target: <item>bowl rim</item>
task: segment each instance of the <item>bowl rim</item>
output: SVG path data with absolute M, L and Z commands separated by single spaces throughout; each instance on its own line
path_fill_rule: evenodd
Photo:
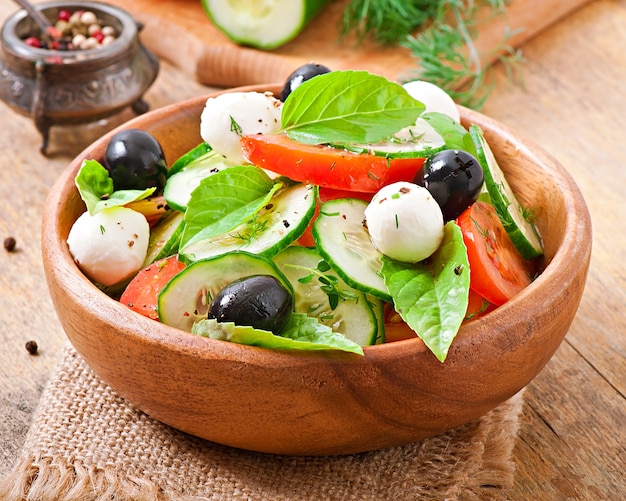
M 205 359 L 216 359 L 263 365 L 279 361 L 284 365 L 297 365 L 307 363 L 312 359 L 323 361 L 329 358 L 350 363 L 370 358 L 395 359 L 408 352 L 413 356 L 434 357 L 419 338 L 403 340 L 363 348 L 364 356 L 332 351 L 314 352 L 279 351 L 198 337 L 147 318 L 129 309 L 97 288 L 76 266 L 59 231 L 59 215 L 67 203 L 65 195 L 75 191 L 73 180 L 83 159 L 90 153 L 102 153 L 109 138 L 121 129 L 140 126 L 147 114 L 132 119 L 110 131 L 80 153 L 60 175 L 50 191 L 42 222 L 42 249 L 45 265 L 53 278 L 66 287 L 74 287 L 74 295 L 79 297 L 88 314 L 96 315 L 103 323 L 110 323 L 110 319 L 127 318 L 129 323 L 121 326 L 125 336 L 133 336 L 138 341 L 157 345 L 177 353 Z M 577 263 L 576 271 L 589 264 L 591 249 L 591 220 L 582 194 L 571 176 L 559 162 L 540 147 L 521 137 L 507 126 L 478 112 L 460 106 L 463 122 L 475 123 L 487 130 L 496 128 L 503 140 L 515 146 L 519 153 L 533 158 L 553 178 L 561 193 L 566 210 L 564 236 L 556 251 L 539 276 L 513 299 L 484 316 L 463 325 L 453 343 L 450 352 L 462 352 L 493 337 L 489 325 L 501 325 L 514 313 L 517 322 L 532 322 L 532 305 L 547 302 L 552 294 L 545 284 L 555 280 L 561 282 L 574 280 L 577 273 L 571 273 L 570 277 L 561 276 L 561 268 Z M 180 114 L 203 105 L 207 98 L 225 92 L 267 89 L 274 91 L 283 84 L 270 84 L 239 87 L 192 98 L 151 111 L 148 115 L 156 120 L 166 119 L 172 112 Z M 273 357 L 265 356 L 270 351 Z

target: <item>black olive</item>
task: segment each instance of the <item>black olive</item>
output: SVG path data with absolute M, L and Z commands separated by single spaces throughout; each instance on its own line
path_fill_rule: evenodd
M 426 161 L 415 177 L 413 182 L 428 189 L 441 208 L 445 221 L 453 220 L 475 201 L 480 194 L 484 178 L 483 170 L 478 160 L 472 155 L 466 151 L 449 149 L 438 152 Z
M 128 129 L 117 133 L 111 139 L 106 148 L 104 158 L 104 165 L 112 179 L 115 190 L 133 189 L 142 190 L 153 187 L 159 192 L 163 189 L 167 174 L 167 165 L 161 145 L 150 133 L 137 129 Z
M 304 82 L 318 75 L 329 73 L 331 70 L 324 65 L 312 63 L 308 63 L 296 69 L 286 80 L 280 94 L 279 99 L 284 102 L 291 93 L 295 89 Z
M 275 277 L 267 275 L 255 275 L 237 280 L 228 285 L 218 293 L 209 306 L 208 318 L 213 318 L 220 322 L 232 322 L 238 325 L 247 326 L 270 331 L 278 335 L 288 320 L 293 308 L 293 298 L 291 294 Z

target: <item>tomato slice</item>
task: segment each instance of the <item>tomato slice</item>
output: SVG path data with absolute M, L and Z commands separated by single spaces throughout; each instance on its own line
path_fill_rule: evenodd
M 382 156 L 354 153 L 343 149 L 320 145 L 312 145 L 296 142 L 284 134 L 260 134 L 244 136 L 240 139 L 244 157 L 253 164 L 296 181 L 315 184 L 322 187 L 361 192 L 374 193 L 384 186 L 399 181 L 412 181 L 415 175 L 425 162 L 425 158 L 406 158 L 388 159 Z
M 373 196 L 373 193 L 353 191 L 349 190 L 343 190 L 331 188 L 323 187 L 319 187 L 319 198 L 322 203 L 328 201 L 343 198 L 357 198 L 365 201 L 370 202 Z
M 469 320 L 477 318 L 484 315 L 489 312 L 495 309 L 496 305 L 488 301 L 482 296 L 475 291 L 470 288 L 469 295 L 468 306 L 465 318 L 465 320 Z
M 126 287 L 120 298 L 120 302 L 135 311 L 151 319 L 158 320 L 157 307 L 157 301 L 159 292 L 171 279 L 174 276 L 186 266 L 178 260 L 176 255 L 159 260 L 153 263 L 139 272 Z
M 491 303 L 500 306 L 531 283 L 531 264 L 524 260 L 508 236 L 493 206 L 482 201 L 478 201 L 468 208 L 456 220 L 462 231 L 464 242 L 467 248 L 470 267 L 470 288 Z

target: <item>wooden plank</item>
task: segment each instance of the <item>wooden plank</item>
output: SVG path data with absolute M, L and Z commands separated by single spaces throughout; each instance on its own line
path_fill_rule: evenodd
M 626 460 L 624 446 L 626 442 L 626 432 L 623 424 L 626 416 L 624 399 L 617 396 L 615 390 L 592 365 L 579 363 L 579 355 L 568 340 L 562 346 L 540 375 L 532 382 L 525 395 L 525 404 L 519 436 L 514 452 L 516 464 L 516 477 L 514 489 L 510 494 L 511 499 L 531 499 L 539 501 L 574 499 L 580 501 L 588 501 L 620 499 L 626 487 L 626 480 L 623 476 Z
M 623 268 L 622 257 L 626 255 L 626 222 L 618 216 L 626 209 L 623 192 L 625 180 L 623 169 L 608 178 L 608 158 L 623 158 L 626 154 L 626 145 L 619 133 L 607 129 L 607 123 L 620 123 L 626 110 L 626 102 L 615 88 L 624 77 L 624 56 L 614 41 L 615 33 L 626 37 L 626 1 L 597 0 L 525 45 L 524 87 L 514 87 L 507 83 L 504 68 L 496 68 L 497 87 L 483 110 L 487 114 L 514 127 L 529 139 L 543 146 L 568 169 L 582 191 L 591 214 L 594 234 L 593 250 L 587 284 L 577 316 L 563 344 L 541 374 L 529 385 L 519 439 L 514 452 L 517 465 L 515 487 L 509 495 L 511 499 L 555 500 L 570 499 L 585 501 L 623 499 L 626 488 L 626 377 L 626 287 L 622 278 Z
M 145 27 L 141 36 L 143 41 L 155 54 L 179 67 L 202 83 L 223 87 L 282 81 L 299 65 L 312 61 L 325 64 L 334 69 L 365 69 L 398 80 L 409 78 L 410 70 L 416 67 L 417 62 L 405 48 L 386 49 L 367 43 L 359 44 L 351 37 L 340 40 L 340 18 L 350 0 L 335 0 L 294 41 L 274 51 L 262 51 L 233 44 L 210 23 L 198 0 L 109 0 L 130 11 Z M 497 54 L 494 50 L 503 39 L 507 26 L 511 29 L 510 45 L 518 47 L 546 28 L 591 0 L 513 0 L 508 4 L 506 17 L 494 17 L 484 9 L 481 15 L 484 20 L 476 45 L 485 65 L 491 63 Z

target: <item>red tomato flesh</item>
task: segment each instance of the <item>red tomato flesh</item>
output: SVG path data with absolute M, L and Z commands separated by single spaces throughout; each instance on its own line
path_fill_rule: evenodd
M 466 314 L 465 320 L 469 320 L 477 318 L 484 315 L 489 312 L 495 309 L 497 307 L 488 301 L 486 299 L 470 288 L 468 306 Z
M 374 194 L 370 192 L 361 192 L 320 187 L 319 192 L 319 198 L 322 203 L 327 201 L 344 198 L 355 198 L 370 202 Z
M 145 316 L 154 320 L 158 320 L 157 307 L 157 303 L 158 295 L 161 290 L 171 279 L 174 276 L 186 266 L 178 260 L 176 255 L 159 260 L 153 263 L 139 272 L 131 281 L 127 286 L 120 298 L 120 302 L 135 311 Z
M 487 203 L 478 201 L 468 208 L 456 220 L 462 231 L 464 242 L 467 248 L 470 267 L 470 288 L 491 303 L 500 306 L 531 283 L 531 265 L 523 259 L 508 236 L 493 206 Z
M 284 134 L 260 134 L 241 137 L 241 144 L 244 156 L 248 161 L 257 166 L 288 177 L 292 180 L 340 190 L 374 193 L 384 186 L 399 181 L 412 181 L 415 175 L 425 162 L 425 158 L 410 158 L 388 159 L 382 156 L 354 153 L 343 149 L 320 145 L 312 145 L 296 142 Z

